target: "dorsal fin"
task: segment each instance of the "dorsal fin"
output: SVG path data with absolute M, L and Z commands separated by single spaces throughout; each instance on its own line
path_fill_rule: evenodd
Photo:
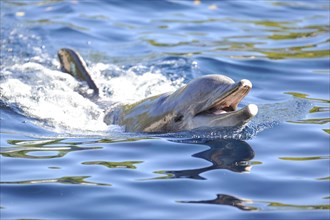
M 63 48 L 58 51 L 58 56 L 61 66 L 61 71 L 69 74 L 79 80 L 84 81 L 88 84 L 89 88 L 93 90 L 94 91 L 94 95 L 98 96 L 99 94 L 99 90 L 96 85 L 92 79 L 89 71 L 84 60 L 82 58 L 77 52 L 71 49 L 65 48 Z

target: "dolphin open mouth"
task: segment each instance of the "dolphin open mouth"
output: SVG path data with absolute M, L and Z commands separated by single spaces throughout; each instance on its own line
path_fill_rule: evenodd
M 234 85 L 235 86 L 231 88 L 213 101 L 206 109 L 204 109 L 195 115 L 196 116 L 201 116 L 201 115 L 205 116 L 209 115 L 210 116 L 214 116 L 218 115 L 227 114 L 237 111 L 237 107 L 241 100 L 248 94 L 252 87 L 252 83 L 248 80 L 244 79 Z M 258 110 L 257 106 L 253 104 L 249 104 L 249 105 L 243 108 L 246 111 L 252 116 L 256 115 Z

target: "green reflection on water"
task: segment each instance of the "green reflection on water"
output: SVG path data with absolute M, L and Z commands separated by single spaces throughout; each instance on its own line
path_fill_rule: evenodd
M 330 159 L 330 156 L 316 156 L 312 157 L 279 157 L 279 159 L 283 160 L 298 161 L 304 161 L 315 160 L 326 159 Z
M 206 18 L 208 19 L 194 20 L 189 20 L 171 19 L 163 19 L 158 21 L 164 23 L 168 23 L 185 24 L 204 24 L 218 22 L 230 21 L 234 21 L 234 19 L 228 18 L 222 19 L 224 18 Z M 153 22 L 157 22 L 157 20 L 152 20 Z
M 307 119 L 295 121 L 290 121 L 288 122 L 299 124 L 325 124 L 330 122 L 330 118 L 318 118 L 316 119 Z
M 312 113 L 323 112 L 330 112 L 330 107 L 326 107 L 315 106 L 308 112 Z
M 45 145 L 56 144 L 62 141 L 64 139 L 43 139 L 41 140 L 7 140 L 7 143 L 12 145 L 16 145 L 28 147 L 30 146 L 33 147 L 41 146 Z
M 7 144 L 13 145 L 13 147 L 8 147 L 0 148 L 0 155 L 7 157 L 19 158 L 38 159 L 47 159 L 63 157 L 68 153 L 76 151 L 85 150 L 95 150 L 102 149 L 102 147 L 93 146 L 91 147 L 83 147 L 79 145 L 102 144 L 107 143 L 130 142 L 142 140 L 149 138 L 131 138 L 114 140 L 112 139 L 90 139 L 82 141 L 78 138 L 75 140 L 67 140 L 62 138 L 60 139 L 52 139 L 30 140 L 7 140 Z M 36 152 L 43 152 L 46 154 L 50 151 L 51 155 L 32 155 Z M 53 152 L 58 152 L 54 156 Z
M 288 94 L 293 96 L 297 98 L 305 99 L 313 102 L 314 103 L 312 104 L 317 103 L 317 107 L 316 105 L 312 107 L 309 111 L 309 113 L 313 114 L 314 113 L 329 113 L 330 111 L 330 106 L 328 105 L 330 102 L 330 100 L 325 99 L 313 98 L 309 98 L 309 95 L 307 94 L 295 92 L 287 92 L 284 94 Z M 327 118 L 316 118 L 304 119 L 296 121 L 289 121 L 289 122 L 297 124 L 316 124 L 321 125 L 326 124 L 330 122 L 330 117 L 325 117 Z M 329 129 L 322 129 L 322 131 L 326 132 L 326 133 L 330 134 Z M 323 106 L 321 105 L 326 105 L 328 106 Z
M 168 179 L 172 179 L 176 176 L 174 174 L 170 173 L 169 173 L 166 171 L 160 170 L 162 171 L 154 171 L 153 173 L 157 174 L 161 174 L 165 176 L 156 177 L 148 179 L 145 180 L 155 180 Z
M 294 33 L 282 34 L 283 35 L 276 34 L 269 36 L 270 39 L 277 40 L 282 40 L 295 39 L 300 38 L 313 37 L 317 35 L 319 33 L 324 33 L 322 32 L 292 32 Z
M 270 27 L 282 27 L 283 29 L 284 25 L 291 24 L 294 22 L 280 22 L 270 21 L 264 20 L 266 21 L 254 21 L 253 23 L 257 25 L 260 25 Z
M 178 46 L 189 45 L 197 43 L 198 43 L 200 42 L 196 40 L 188 41 L 184 41 L 176 43 L 161 43 L 155 40 L 147 40 L 147 42 L 153 46 L 162 47 L 174 47 Z
M 312 210 L 310 209 L 318 210 L 330 210 L 330 205 L 326 204 L 327 205 L 299 205 L 287 204 L 276 202 L 269 202 L 268 205 L 270 207 L 284 208 L 289 210 L 294 209 Z
M 327 177 L 317 178 L 317 180 L 330 180 L 330 176 Z
M 68 22 L 58 21 L 54 21 L 54 17 L 53 20 L 46 19 L 32 20 L 27 22 L 34 25 L 60 25 L 66 27 L 68 27 L 75 30 L 84 31 L 90 31 L 90 29 L 86 27 L 82 26 L 79 26 L 75 24 Z M 61 17 L 57 17 L 58 19 Z
M 67 176 L 65 177 L 50 179 L 30 180 L 24 181 L 20 181 L 4 182 L 0 182 L 0 184 L 38 184 L 53 183 L 68 184 L 72 184 L 77 185 L 75 184 L 82 185 L 103 186 L 111 186 L 111 184 L 97 183 L 93 182 L 85 181 L 85 179 L 91 177 L 89 176 Z
M 7 144 L 13 145 L 13 147 L 0 148 L 0 155 L 7 157 L 17 158 L 40 159 L 47 159 L 63 157 L 70 152 L 84 150 L 90 150 L 103 149 L 100 147 L 81 147 L 77 145 L 85 144 L 82 142 L 65 142 L 64 139 L 42 139 L 40 140 L 7 140 Z M 32 155 L 36 152 L 45 152 L 43 153 L 51 152 L 51 155 Z M 97 141 L 90 141 L 84 143 L 98 143 L 98 141 L 102 142 L 102 139 Z M 53 152 L 57 152 L 54 156 Z
M 317 210 L 330 210 L 330 205 L 326 204 L 327 205 L 300 205 L 288 204 L 276 202 L 262 202 L 264 203 L 268 203 L 268 207 L 274 208 L 275 207 L 277 211 L 279 209 L 294 210 L 298 209 L 303 210 L 312 210 L 310 209 Z
M 330 100 L 323 99 L 313 98 L 308 98 L 309 95 L 307 94 L 295 92 L 286 92 L 283 94 L 288 94 L 298 98 L 301 98 L 313 101 L 317 101 L 323 103 L 330 103 Z
M 139 164 L 144 162 L 142 161 L 132 161 L 116 162 L 98 161 L 90 161 L 88 162 L 84 162 L 81 164 L 86 165 L 100 165 L 104 166 L 108 168 L 121 168 L 136 169 L 137 167 L 133 165 L 135 164 Z
M 88 150 L 103 149 L 100 147 L 84 147 L 72 146 L 69 146 L 65 147 L 10 147 L 2 148 L 0 154 L 1 155 L 5 157 L 19 158 L 36 159 L 47 159 L 64 157 L 67 153 L 74 152 L 72 151 Z M 53 155 L 29 155 L 29 154 L 34 152 L 57 152 L 57 154 Z
M 270 59 L 283 59 L 312 58 L 329 57 L 330 53 L 328 49 L 319 49 L 319 45 L 327 45 L 330 39 L 325 39 L 320 42 L 314 43 L 303 43 L 303 45 L 297 45 L 296 41 L 300 39 L 310 38 L 312 39 L 321 35 L 327 36 L 327 34 L 330 30 L 329 25 L 316 24 L 299 26 L 300 20 L 288 21 L 251 20 L 244 20 L 225 17 L 227 18 L 212 18 L 201 20 L 185 19 L 155 20 L 154 22 L 164 24 L 167 28 L 169 23 L 178 25 L 187 24 L 196 25 L 207 24 L 211 25 L 227 23 L 238 26 L 255 25 L 254 29 L 244 29 L 245 33 L 246 34 L 226 36 L 219 40 L 219 39 L 204 41 L 200 41 L 198 37 L 190 41 L 185 41 L 176 43 L 168 42 L 159 43 L 158 39 L 150 39 L 150 35 L 146 35 L 148 38 L 147 42 L 152 46 L 161 47 L 173 47 L 185 45 L 194 47 L 205 48 L 205 50 L 196 51 L 194 54 L 198 53 L 222 51 L 227 51 L 231 52 L 236 51 L 253 53 L 242 57 L 249 57 L 253 55 L 254 59 L 258 54 L 265 56 Z M 271 47 L 267 49 L 267 42 L 276 41 L 282 41 L 284 40 L 288 42 L 275 48 Z M 188 54 L 178 50 L 177 53 L 172 55 L 182 56 Z M 230 57 L 241 57 L 243 56 L 231 55 Z M 263 44 L 262 48 L 255 46 Z M 261 33 L 260 35 L 254 33 L 257 31 Z M 244 39 L 240 42 L 235 39 Z M 187 34 L 187 36 L 192 37 L 192 35 Z M 314 47 L 314 51 L 310 49 Z M 292 42 L 292 45 L 287 43 Z M 248 33 L 253 32 L 253 34 Z
M 329 134 L 330 134 L 330 129 L 322 129 L 323 131 Z
M 277 52 L 259 51 L 271 59 L 278 59 L 297 58 L 312 58 L 329 57 L 330 55 L 330 51 L 328 50 L 322 50 L 308 51 L 290 52 L 285 52 L 284 50 L 281 52 Z

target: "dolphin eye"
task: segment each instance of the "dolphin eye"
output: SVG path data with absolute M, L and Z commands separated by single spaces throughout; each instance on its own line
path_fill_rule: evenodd
M 174 122 L 178 122 L 182 121 L 183 117 L 183 115 L 178 115 L 174 118 Z

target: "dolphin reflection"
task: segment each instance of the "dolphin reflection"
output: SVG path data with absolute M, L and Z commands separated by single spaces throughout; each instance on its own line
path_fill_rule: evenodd
M 181 203 L 194 203 L 207 204 L 226 205 L 235 207 L 241 210 L 248 211 L 257 211 L 258 209 L 258 208 L 251 206 L 246 205 L 245 203 L 249 203 L 253 202 L 249 200 L 240 199 L 236 197 L 228 195 L 222 194 L 218 194 L 216 198 L 214 199 L 209 200 L 193 201 L 178 201 Z
M 210 147 L 210 149 L 194 154 L 193 157 L 200 158 L 208 161 L 212 163 L 211 166 L 195 169 L 184 170 L 168 171 L 159 171 L 155 173 L 163 173 L 168 174 L 168 178 L 181 178 L 202 179 L 206 179 L 200 176 L 202 173 L 213 170 L 220 169 L 226 169 L 235 172 L 245 172 L 250 171 L 251 167 L 250 160 L 254 158 L 254 152 L 252 148 L 246 142 L 238 140 L 230 139 L 220 139 L 216 140 L 209 140 L 202 143 Z M 185 143 L 191 143 L 195 141 L 190 140 L 188 141 L 182 141 Z M 194 143 L 201 144 L 200 141 Z

